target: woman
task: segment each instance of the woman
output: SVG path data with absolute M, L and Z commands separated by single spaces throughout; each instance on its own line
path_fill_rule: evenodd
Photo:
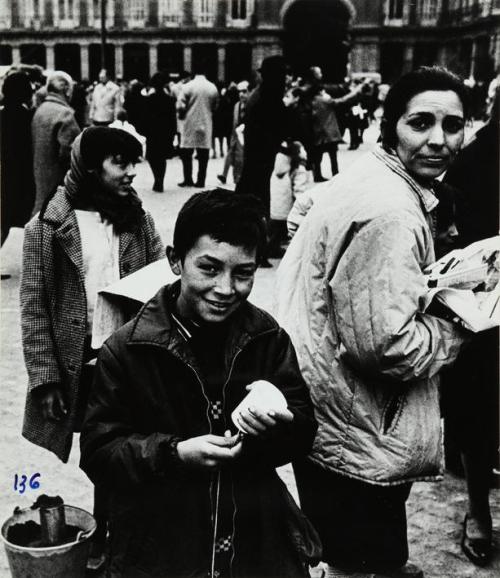
M 176 132 L 176 100 L 171 94 L 167 92 L 168 80 L 162 73 L 156 73 L 151 79 L 151 85 L 155 91 L 145 98 L 144 131 L 146 138 L 146 158 L 150 165 L 154 179 L 152 190 L 156 192 L 163 192 L 164 180 L 167 164 L 167 159 L 172 157 L 173 149 L 173 143 Z
M 103 127 L 90 127 L 76 139 L 72 150 L 71 167 L 65 178 L 64 183 L 46 203 L 39 214 L 28 223 L 25 232 L 21 286 L 21 314 L 23 349 L 29 380 L 22 435 L 30 441 L 53 452 L 65 463 L 69 458 L 73 432 L 78 430 L 80 417 L 86 403 L 86 387 L 89 381 L 84 374 L 84 364 L 97 355 L 91 348 L 92 324 L 96 295 L 100 289 L 158 259 L 163 255 L 162 243 L 151 216 L 142 209 L 141 202 L 131 185 L 135 175 L 134 167 L 141 154 L 141 144 L 133 137 L 122 130 Z M 98 524 L 95 543 L 102 545 L 105 540 L 106 528 L 100 492 L 95 492 L 94 510 Z
M 24 227 L 30 217 L 34 201 L 35 189 L 32 165 L 32 153 L 31 122 L 33 115 L 31 104 L 33 90 L 28 76 L 25 72 L 17 71 L 7 75 L 3 83 L 2 90 L 3 98 L 0 110 L 0 125 L 1 181 L 0 185 L 1 195 L 1 245 L 5 242 L 11 227 Z
M 478 334 L 459 357 L 456 364 L 445 374 L 443 382 L 446 440 L 454 442 L 460 451 L 466 477 L 468 494 L 468 510 L 464 518 L 461 542 L 462 550 L 473 563 L 479 566 L 488 565 L 492 555 L 492 520 L 489 499 L 489 492 L 493 468 L 499 467 L 499 335 L 496 329 Z M 455 219 L 459 232 L 458 245 L 462 246 L 497 235 L 499 230 L 499 131 L 500 93 L 498 90 L 489 122 L 475 134 L 474 139 L 463 149 L 447 172 L 445 181 L 461 191 L 456 197 Z
M 428 290 L 423 270 L 435 260 L 433 245 L 434 210 L 438 203 L 433 191 L 434 180 L 444 172 L 461 146 L 468 112 L 462 80 L 446 70 L 438 67 L 420 69 L 402 77 L 393 87 L 386 100 L 382 128 L 382 145 L 330 182 L 329 189 L 320 196 L 297 231 L 278 271 L 277 315 L 281 323 L 290 334 L 296 348 L 302 373 L 311 391 L 319 428 L 310 458 L 294 465 L 302 507 L 318 530 L 324 546 L 324 556 L 330 576 L 364 576 L 377 571 L 385 576 L 423 576 L 419 568 L 407 564 L 408 554 L 405 505 L 413 480 L 435 480 L 441 472 L 441 453 L 438 372 L 455 359 L 466 333 L 451 320 L 421 311 L 420 302 Z

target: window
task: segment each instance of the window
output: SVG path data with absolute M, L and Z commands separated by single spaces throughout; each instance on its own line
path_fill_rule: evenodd
M 403 16 L 403 0 L 389 0 L 389 4 L 388 17 L 391 20 L 401 20 Z
M 145 20 L 146 15 L 145 4 L 144 0 L 129 0 L 129 19 L 132 21 L 141 22 Z
M 198 26 L 210 26 L 214 24 L 215 16 L 216 0 L 194 0 L 194 12 L 195 20 Z
M 58 0 L 58 6 L 57 4 L 58 13 L 56 25 L 58 25 L 64 28 L 70 28 L 74 27 L 75 23 L 74 18 L 75 20 L 74 6 L 75 0 Z
M 87 3 L 88 17 L 89 24 L 95 28 L 101 28 L 101 0 L 86 0 Z M 106 26 L 109 28 L 113 27 L 114 19 L 114 7 L 115 3 L 111 0 L 107 0 L 105 4 L 106 16 Z
M 436 20 L 438 13 L 438 0 L 423 0 L 422 5 L 422 20 Z
M 226 18 L 226 25 L 231 26 L 240 27 L 249 25 L 254 9 L 254 0 L 230 0 L 228 12 Z
M 174 26 L 180 23 L 181 20 L 182 8 L 180 0 L 160 0 L 158 8 L 159 10 L 159 21 L 160 25 L 169 26 Z

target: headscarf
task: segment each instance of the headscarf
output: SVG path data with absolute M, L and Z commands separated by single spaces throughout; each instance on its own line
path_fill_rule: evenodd
M 110 129 L 106 127 L 91 127 L 82 132 L 75 140 L 72 147 L 70 167 L 64 179 L 64 183 L 66 194 L 74 208 L 84 208 L 93 207 L 99 212 L 102 218 L 111 221 L 117 233 L 138 229 L 144 214 L 142 203 L 135 190 L 131 187 L 128 195 L 124 196 L 113 195 L 102 186 L 101 182 L 85 161 L 96 144 L 96 139 L 103 135 L 105 131 L 116 131 L 120 129 Z M 114 154 L 115 150 L 109 153 Z

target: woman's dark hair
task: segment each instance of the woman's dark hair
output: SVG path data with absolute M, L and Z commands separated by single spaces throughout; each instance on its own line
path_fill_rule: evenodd
M 102 164 L 106 157 L 113 155 L 120 155 L 124 162 L 138 162 L 142 154 L 142 145 L 136 138 L 127 132 L 121 129 L 105 127 L 89 127 L 82 134 L 80 147 L 82 159 L 85 165 L 88 170 L 97 169 L 101 168 Z
M 2 88 L 3 98 L 4 104 L 9 105 L 18 104 L 16 105 L 26 104 L 30 105 L 33 91 L 29 76 L 25 72 L 17 71 L 9 74 L 5 77 Z
M 250 249 L 257 248 L 257 256 L 261 255 L 266 241 L 266 231 L 265 216 L 262 205 L 258 199 L 250 195 L 236 194 L 234 192 L 219 188 L 194 194 L 183 206 L 178 215 L 174 229 L 173 242 L 174 250 L 178 258 L 183 260 L 188 251 L 193 247 L 201 236 L 208 235 L 217 241 Z
M 460 77 L 443 67 L 434 66 L 432 67 L 421 67 L 399 78 L 391 88 L 388 93 L 384 103 L 384 112 L 381 125 L 382 143 L 385 148 L 395 148 L 397 143 L 396 126 L 399 119 L 405 113 L 408 102 L 416 95 L 426 91 L 454 91 L 462 103 L 465 119 L 469 118 L 470 111 L 468 93 L 467 88 Z

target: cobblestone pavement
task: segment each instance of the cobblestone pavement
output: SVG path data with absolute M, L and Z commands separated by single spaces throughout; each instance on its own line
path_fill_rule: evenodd
M 34 501 L 38 493 L 60 494 L 66 503 L 92 511 L 92 486 L 78 467 L 79 452 L 76 438 L 69 464 L 62 464 L 50 453 L 27 442 L 20 436 L 27 378 L 23 364 L 20 333 L 18 296 L 22 242 L 22 229 L 13 229 L 1 252 L 1 272 L 12 274 L 11 279 L 1 282 L 0 321 L 0 459 L 2 465 L 0 469 L 0 524 L 10 516 L 15 506 L 27 507 Z M 440 578 L 447 577 L 461 578 L 470 577 L 486 578 L 500 575 L 500 556 L 496 555 L 493 565 L 488 569 L 479 570 L 468 563 L 459 548 L 460 526 L 465 506 L 464 481 L 448 476 L 439 484 L 415 484 L 409 502 L 409 529 L 411 558 L 423 567 L 426 577 Z M 170 242 L 175 218 L 181 205 L 196 189 L 180 189 L 175 184 L 182 180 L 180 163 L 177 158 L 169 161 L 165 182 L 167 192 L 160 194 L 151 192 L 152 178 L 148 166 L 144 163 L 139 166 L 136 185 L 145 206 L 153 215 L 165 243 Z M 251 300 L 258 305 L 270 310 L 272 288 L 277 261 L 273 261 L 273 269 L 259 269 Z M 347 166 L 362 153 L 371 147 L 376 138 L 375 128 L 367 132 L 367 143 L 358 151 L 348 151 L 346 145 L 341 145 L 339 156 L 340 171 Z M 22 495 L 13 491 L 14 474 L 30 476 L 40 472 L 40 487 L 38 491 L 28 490 Z M 221 171 L 222 159 L 211 159 L 209 167 L 207 187 L 217 184 L 216 175 Z M 0 578 L 10 576 L 4 550 L 0 547 Z M 280 470 L 291 490 L 295 492 L 293 474 L 288 466 Z M 499 491 L 494 489 L 492 496 L 495 517 L 498 523 L 500 507 L 498 503 Z M 497 528 L 495 535 L 497 550 L 500 540 L 500 533 Z M 325 161 L 325 176 L 330 174 Z

